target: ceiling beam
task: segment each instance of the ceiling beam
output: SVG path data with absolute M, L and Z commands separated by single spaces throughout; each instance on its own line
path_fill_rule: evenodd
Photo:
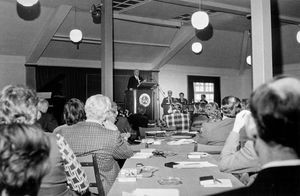
M 128 21 L 132 22 L 145 24 L 152 25 L 168 27 L 179 28 L 183 25 L 182 24 L 181 22 L 168 20 L 159 19 L 144 17 L 135 16 L 124 14 L 114 14 L 113 17 L 117 20 Z
M 160 47 L 169 47 L 169 44 L 152 43 L 148 42 L 138 42 L 134 41 L 120 40 L 113 40 L 114 43 L 120 44 L 137 45 L 145 46 Z M 102 40 L 98 38 L 84 37 L 83 37 L 81 42 L 83 43 L 90 44 L 100 45 L 102 44 Z M 70 36 L 57 34 L 56 35 L 55 34 L 51 40 L 56 41 L 72 42 L 69 37 Z
M 209 10 L 227 13 L 230 13 L 238 15 L 242 15 L 246 16 L 247 14 L 251 14 L 251 9 L 246 7 L 232 5 L 224 3 L 215 2 L 211 1 L 206 1 L 202 0 L 201 7 L 205 10 Z M 191 7 L 199 9 L 199 0 L 153 0 L 156 1 L 171 4 L 182 6 Z M 300 24 L 300 18 L 281 15 L 280 14 L 279 18 L 281 22 L 283 22 L 291 24 Z
M 57 31 L 60 26 L 70 11 L 72 7 L 73 6 L 65 5 L 60 5 L 56 11 L 50 18 L 49 20 L 43 28 L 37 38 L 36 38 L 34 43 L 29 53 L 26 57 L 26 64 L 36 64 L 45 49 L 49 43 L 53 36 Z
M 194 38 L 195 34 L 195 29 L 191 26 L 182 26 L 177 32 L 169 48 L 164 51 L 163 54 L 156 59 L 155 59 L 153 63 L 154 67 L 153 70 L 159 70 L 181 50 L 190 40 Z
M 148 3 L 153 0 L 146 0 L 141 2 L 140 2 L 134 5 L 132 5 L 126 8 L 124 8 L 117 13 L 123 13 L 130 10 L 138 7 Z

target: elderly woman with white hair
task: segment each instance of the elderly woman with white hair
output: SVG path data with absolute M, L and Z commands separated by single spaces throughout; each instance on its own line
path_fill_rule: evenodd
M 79 122 L 71 126 L 64 127 L 60 132 L 65 138 L 68 142 L 70 146 L 77 155 L 78 156 L 83 156 L 88 155 L 92 153 L 97 153 L 98 163 L 101 177 L 103 180 L 103 185 L 105 193 L 108 193 L 111 187 L 117 176 L 120 169 L 116 159 L 125 159 L 129 158 L 133 155 L 133 151 L 129 147 L 126 142 L 121 135 L 119 131 L 113 131 L 110 129 L 106 128 L 105 122 L 111 115 L 112 106 L 111 102 L 109 98 L 101 94 L 97 94 L 88 98 L 85 104 L 85 109 L 87 120 L 83 122 Z
M 89 184 L 87 180 L 86 175 L 69 146 L 62 136 L 58 134 L 56 135 L 48 132 L 44 134 L 49 140 L 50 151 L 49 156 L 49 173 L 44 176 L 37 196 L 68 196 L 89 195 Z M 34 91 L 24 86 L 19 86 L 9 85 L 4 87 L 0 94 L 0 125 L 20 126 L 13 128 L 18 132 L 22 129 L 33 132 L 33 130 L 39 135 L 43 134 L 36 132 L 42 130 L 33 126 L 36 122 L 38 117 L 38 99 Z M 41 155 L 34 157 L 20 157 L 19 164 L 11 163 L 14 168 L 11 172 L 22 171 L 26 172 L 25 168 L 31 170 L 31 166 L 26 166 L 21 170 L 17 166 L 21 165 L 21 161 L 27 159 L 27 161 L 33 158 L 35 163 L 37 163 L 45 159 Z M 31 179 L 27 179 L 29 183 L 25 183 L 23 193 L 20 189 L 20 195 L 35 195 L 35 193 L 27 193 L 28 190 L 30 192 L 35 191 L 40 182 L 38 181 L 35 182 Z M 26 147 L 29 149 L 21 149 L 23 145 L 18 142 L 18 148 L 15 153 L 21 153 L 17 151 L 26 151 L 30 154 L 43 153 L 34 147 L 36 146 Z M 34 139 L 32 133 L 30 137 L 31 138 L 23 136 L 23 142 L 30 142 Z M 6 135 L 5 137 L 0 138 L 0 144 L 10 137 Z M 0 160 L 2 169 L 5 169 L 5 165 L 5 160 Z M 0 187 L 0 193 L 2 186 L 2 180 L 1 178 Z M 40 171 L 35 168 L 37 176 Z M 24 180 L 21 173 L 18 174 L 22 176 L 19 180 Z M 28 178 L 32 175 L 28 173 L 26 173 Z M 1 128 L 1 135 L 5 134 Z M 11 127 L 7 127 L 7 129 L 12 131 Z M 1 151 L 5 150 L 0 145 Z M 6 190 L 14 192 L 18 190 Z M 19 194 L 13 193 L 10 195 L 19 195 Z M 13 174 L 9 174 L 11 179 Z M 20 184 L 15 185 L 20 188 Z M 0 179 L 2 175 L 0 170 Z M 33 186 L 33 182 L 36 184 Z

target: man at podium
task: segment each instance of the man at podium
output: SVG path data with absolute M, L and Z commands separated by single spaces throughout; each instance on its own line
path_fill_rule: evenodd
M 142 82 L 146 82 L 145 81 L 142 77 L 139 76 L 139 70 L 135 69 L 137 70 L 134 70 L 134 75 L 129 78 L 127 89 L 128 87 L 128 91 L 129 90 L 137 89 Z

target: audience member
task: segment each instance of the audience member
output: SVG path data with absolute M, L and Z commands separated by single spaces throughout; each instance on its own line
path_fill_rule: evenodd
M 188 103 L 187 99 L 185 98 L 184 97 L 184 93 L 182 92 L 180 93 L 179 94 L 179 99 L 178 97 L 177 102 L 181 104 L 182 105 L 187 105 Z
M 192 127 L 197 129 L 199 131 L 202 126 L 202 124 L 208 122 L 209 118 L 209 117 L 206 111 L 205 110 L 206 104 L 204 103 L 196 102 L 198 103 L 194 103 L 194 109 L 192 117 Z
M 173 98 L 172 95 L 173 92 L 170 89 L 168 92 L 168 96 L 164 98 L 161 104 L 161 106 L 163 109 L 163 114 L 166 115 L 171 114 L 173 109 L 173 104 L 177 102 L 177 99 Z
M 39 127 L 22 124 L 14 124 L 8 125 L 0 125 L 0 194 L 3 196 L 36 196 L 38 193 L 42 179 L 48 171 L 48 156 L 49 158 L 50 144 L 48 138 Z M 0 113 L 1 116 L 4 115 Z
M 129 123 L 128 119 L 125 117 L 119 116 L 118 115 L 117 120 L 115 124 L 118 130 L 120 131 L 121 135 L 124 134 L 126 135 L 127 139 L 132 136 L 132 139 L 135 140 L 137 135 L 136 131 L 134 131 Z M 124 139 L 126 139 L 125 136 Z
M 249 99 L 245 98 L 246 99 L 242 99 L 241 104 L 242 111 L 243 110 L 250 110 L 249 105 Z
M 231 132 L 226 140 L 224 147 L 221 152 L 219 166 L 220 171 L 238 174 L 249 173 L 255 173 L 259 171 L 260 167 L 259 160 L 257 156 L 253 145 L 253 141 L 249 140 L 242 146 L 240 147 L 241 143 L 240 142 L 240 131 L 244 128 L 247 118 L 251 115 L 250 111 L 244 110 L 237 114 L 232 131 Z M 254 127 L 248 125 L 247 129 L 253 129 Z
M 221 109 L 223 114 L 223 118 L 221 121 L 215 122 L 204 123 L 202 126 L 200 136 L 197 136 L 195 139 L 198 143 L 203 144 L 212 145 L 223 146 L 225 142 L 226 139 L 231 131 L 233 127 L 236 114 L 240 111 L 241 107 L 240 106 L 240 101 L 237 97 L 231 96 L 227 96 L 222 99 Z
M 194 104 L 194 109 L 193 114 L 197 114 L 204 115 L 208 117 L 208 116 L 205 110 L 206 106 L 206 103 L 202 102 L 203 103 L 197 102 L 195 103 Z
M 218 105 L 216 102 L 212 102 L 208 103 L 205 107 L 205 111 L 208 116 L 209 117 L 208 122 L 214 122 L 222 120 L 222 115 Z
M 137 113 L 129 116 L 128 120 L 132 128 L 136 133 L 136 138 L 135 136 L 136 140 L 140 135 L 139 131 L 139 127 L 144 127 L 144 128 L 148 126 L 149 119 L 147 115 L 145 114 L 146 112 L 146 108 L 144 106 L 140 105 L 137 108 Z
M 115 124 L 117 120 L 118 113 L 117 104 L 114 102 L 112 102 L 112 109 L 109 111 L 108 111 L 106 119 L 104 120 L 102 124 L 103 124 L 104 128 L 115 131 L 120 131 L 122 137 L 127 141 L 130 136 L 131 136 L 131 132 L 128 132 L 131 130 L 119 130 L 117 125 Z
M 67 195 L 88 194 L 88 189 L 89 185 L 87 181 L 86 175 L 77 161 L 75 156 L 62 136 L 58 134 L 56 136 L 51 133 L 45 132 L 50 141 L 50 147 L 51 145 L 49 160 L 49 172 L 42 180 L 41 187 L 38 194 L 40 196 L 48 195 L 47 196 Z M 35 124 L 38 116 L 38 111 L 37 107 L 38 99 L 34 91 L 26 87 L 9 85 L 1 91 L 0 102 L 0 124 L 14 124 L 12 123 L 32 125 Z
M 116 120 L 115 124 L 120 132 L 123 133 L 133 133 L 133 131 L 130 124 L 129 125 L 128 119 L 127 112 L 122 109 L 122 108 L 118 106 L 118 110 L 117 121 Z
M 79 122 L 87 120 L 86 119 L 86 114 L 84 108 L 84 103 L 78 99 L 76 98 L 72 98 L 64 105 L 63 116 L 65 124 L 58 127 L 54 130 L 54 133 L 61 133 L 61 130 L 66 126 L 70 126 Z
M 40 99 L 37 106 L 40 113 L 41 115 L 39 119 L 38 117 L 37 123 L 40 124 L 41 127 L 44 131 L 49 132 L 53 132 L 53 131 L 58 125 L 57 121 L 56 120 L 53 115 L 47 112 L 48 110 L 49 104 L 47 100 L 45 99 Z
M 180 113 L 181 113 L 181 109 L 182 105 L 180 103 L 176 102 L 177 103 L 173 104 L 173 108 L 172 112 L 173 114 Z
M 113 131 L 106 129 L 103 123 L 107 118 L 111 109 L 111 102 L 109 98 L 102 95 L 98 94 L 88 98 L 85 105 L 85 109 L 87 120 L 79 122 L 71 126 L 67 126 L 62 129 L 61 133 L 66 139 L 75 153 L 79 156 L 83 156 L 88 155 L 92 153 L 97 153 L 98 164 L 103 185 L 106 194 L 110 189 L 117 176 L 120 169 L 116 159 L 125 159 L 131 157 L 133 154 L 132 150 L 128 147 L 127 142 L 123 139 L 118 131 Z
M 219 194 L 223 195 L 300 195 L 300 142 L 300 81 L 294 78 L 280 76 L 260 86 L 252 93 L 250 101 L 250 109 L 252 114 L 251 119 L 247 123 L 252 123 L 255 129 L 246 130 L 249 137 L 253 140 L 255 149 L 262 165 L 262 169 L 258 174 L 251 186 Z
M 112 102 L 111 110 L 108 111 L 106 119 L 103 122 L 103 126 L 107 129 L 118 131 L 118 127 L 115 124 L 115 123 L 117 119 L 118 112 L 117 108 L 117 104 L 114 102 Z
M 206 104 L 204 105 L 208 104 L 208 101 L 206 99 L 206 95 L 205 94 L 201 94 L 201 98 L 199 102 L 202 103 Z

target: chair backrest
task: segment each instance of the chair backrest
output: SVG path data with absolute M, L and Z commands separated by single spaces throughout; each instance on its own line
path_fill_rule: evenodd
M 151 131 L 161 131 L 161 128 L 159 127 L 153 127 L 149 128 L 139 127 L 140 138 L 142 139 L 145 138 L 146 134 L 146 132 Z
M 90 192 L 94 193 L 100 196 L 105 196 L 105 194 L 102 182 L 98 165 L 97 161 L 97 157 L 95 153 L 94 154 L 86 155 L 88 156 L 77 157 L 78 160 L 81 164 L 84 169 L 85 173 L 86 172 L 88 180 L 90 184 Z

